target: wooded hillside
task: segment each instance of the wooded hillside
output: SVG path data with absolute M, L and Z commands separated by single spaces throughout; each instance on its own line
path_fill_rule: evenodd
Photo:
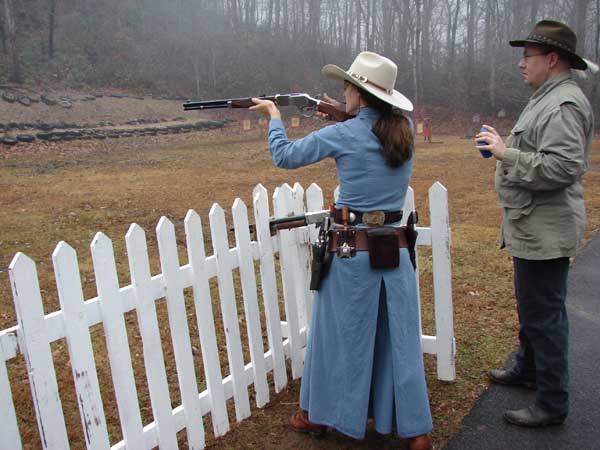
M 517 64 L 521 51 L 508 46 L 507 40 L 525 36 L 535 22 L 543 18 L 561 19 L 578 32 L 580 54 L 596 61 L 600 60 L 600 0 L 318 0 L 0 0 L 0 83 L 9 82 L 78 88 L 114 87 L 143 92 L 167 93 L 199 98 L 212 98 L 299 90 L 316 93 L 328 88 L 337 94 L 336 89 L 323 80 L 319 72 L 322 65 L 332 62 L 347 68 L 358 51 L 369 49 L 384 54 L 397 62 L 400 70 L 397 88 L 412 98 L 415 104 L 440 105 L 466 110 L 492 112 L 502 108 L 517 111 L 531 92 L 523 87 Z M 596 105 L 600 104 L 600 95 L 588 76 L 586 90 Z

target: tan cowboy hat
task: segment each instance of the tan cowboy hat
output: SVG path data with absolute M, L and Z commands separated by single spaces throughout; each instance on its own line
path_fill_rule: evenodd
M 572 68 L 580 70 L 587 70 L 588 64 L 576 52 L 577 37 L 575 33 L 566 25 L 560 22 L 549 20 L 542 20 L 536 24 L 530 34 L 525 39 L 509 41 L 509 44 L 514 47 L 523 47 L 528 44 L 533 44 L 544 45 L 555 49 L 564 55 L 571 63 Z
M 366 91 L 394 107 L 409 111 L 413 111 L 413 104 L 409 99 L 399 92 L 394 89 L 397 73 L 397 68 L 396 64 L 387 58 L 375 53 L 366 51 L 360 53 L 355 59 L 350 68 L 346 71 L 335 65 L 330 64 L 326 65 L 322 68 L 322 74 L 330 78 L 347 81 Z

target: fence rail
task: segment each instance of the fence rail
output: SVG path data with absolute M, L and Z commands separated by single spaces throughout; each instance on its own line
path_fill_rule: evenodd
M 65 242 L 59 242 L 52 256 L 61 309 L 45 316 L 35 263 L 23 253 L 17 253 L 10 264 L 9 272 L 18 324 L 0 333 L 0 449 L 23 449 L 17 418 L 20 405 L 14 405 L 6 363 L 20 354 L 24 355 L 41 443 L 44 449 L 69 449 L 69 442 L 50 344 L 59 339 L 66 339 L 79 412 L 87 449 L 177 449 L 177 431 L 185 429 L 189 449 L 202 449 L 206 445 L 202 417 L 210 413 L 214 436 L 222 436 L 230 430 L 226 401 L 233 398 L 236 420 L 240 422 L 251 415 L 249 386 L 254 385 L 256 407 L 263 407 L 270 399 L 267 375 L 272 374 L 275 392 L 280 392 L 287 384 L 286 359 L 290 359 L 292 379 L 301 376 L 313 296 L 309 290 L 309 243 L 316 238 L 314 226 L 281 231 L 272 237 L 269 228 L 269 198 L 265 188 L 259 184 L 252 193 L 256 240 L 251 239 L 247 206 L 239 198 L 233 203 L 232 216 L 236 246 L 230 249 L 224 210 L 217 203 L 210 209 L 209 220 L 212 255 L 206 256 L 202 224 L 199 215 L 190 209 L 184 220 L 188 263 L 180 265 L 173 223 L 163 216 L 156 227 L 161 273 L 151 276 L 145 231 L 133 223 L 125 236 L 131 284 L 121 288 L 118 278 L 112 242 L 104 233 L 97 233 L 90 245 L 98 296 L 84 300 L 76 252 Z M 450 249 L 447 190 L 437 182 L 429 190 L 431 227 L 419 227 L 417 246 L 432 246 L 436 336 L 422 335 L 423 352 L 437 355 L 437 372 L 439 380 L 455 380 Z M 100 322 L 103 327 L 123 439 L 111 447 L 95 362 L 90 328 Z M 142 344 L 144 366 L 154 421 L 144 425 L 140 411 L 124 313 L 135 310 Z M 315 183 L 305 191 L 298 183 L 292 188 L 286 184 L 275 190 L 273 197 L 274 214 L 279 217 L 323 209 L 323 193 Z M 156 309 L 158 300 L 165 298 L 170 331 L 182 404 L 172 408 Z M 186 288 L 191 288 L 203 363 L 205 390 L 198 393 L 198 374 L 195 369 L 184 295 Z M 224 328 L 229 375 L 222 376 L 209 281 L 217 280 L 220 311 Z M 233 273 L 239 273 L 246 329 L 240 330 Z M 257 260 L 268 348 L 264 349 L 255 265 Z M 414 210 L 414 194 L 409 188 L 404 211 Z M 249 351 L 250 361 L 245 361 L 242 349 L 242 331 Z M 280 317 L 280 296 L 285 307 L 285 317 Z M 282 286 L 280 291 L 276 283 L 279 275 Z

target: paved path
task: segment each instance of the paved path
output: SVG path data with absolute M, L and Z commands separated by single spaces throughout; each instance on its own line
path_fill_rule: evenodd
M 506 424 L 501 417 L 504 410 L 524 407 L 533 402 L 536 393 L 525 389 L 492 385 L 479 399 L 463 423 L 463 428 L 448 444 L 443 450 L 600 450 L 600 232 L 589 243 L 575 260 L 570 272 L 567 303 L 570 325 L 570 414 L 563 426 L 540 429 L 526 429 Z

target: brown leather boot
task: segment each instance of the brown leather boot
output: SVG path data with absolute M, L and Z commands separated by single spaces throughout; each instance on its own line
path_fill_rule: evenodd
M 429 434 L 426 434 L 417 436 L 408 439 L 408 450 L 432 450 L 431 438 Z
M 307 412 L 302 410 L 295 412 L 289 420 L 290 425 L 294 431 L 310 434 L 314 436 L 323 436 L 326 431 L 326 426 L 313 423 L 309 421 Z

